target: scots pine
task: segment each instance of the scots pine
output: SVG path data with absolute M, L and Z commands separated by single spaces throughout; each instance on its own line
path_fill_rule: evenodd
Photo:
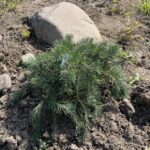
M 29 66 L 31 72 L 30 77 L 30 82 L 34 88 L 40 90 L 42 99 L 38 103 L 34 109 L 32 115 L 33 123 L 36 133 L 40 133 L 45 126 L 46 122 L 49 122 L 54 132 L 59 125 L 59 121 L 61 117 L 66 116 L 74 125 L 78 139 L 83 141 L 92 122 L 98 117 L 100 109 L 102 97 L 101 94 L 101 88 L 103 84 L 111 84 L 110 89 L 112 97 L 116 99 L 122 99 L 128 95 L 128 87 L 126 79 L 122 69 L 120 53 L 121 51 L 116 45 L 104 43 L 95 43 L 90 39 L 85 39 L 75 44 L 72 41 L 71 36 L 67 36 L 64 40 L 57 42 L 51 50 L 38 56 Z

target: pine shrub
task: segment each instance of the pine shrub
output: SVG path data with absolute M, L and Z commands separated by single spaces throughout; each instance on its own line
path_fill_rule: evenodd
M 57 130 L 59 123 L 60 118 L 66 117 L 70 119 L 73 124 L 75 128 L 78 139 L 83 141 L 91 124 L 98 116 L 101 104 L 102 96 L 101 97 L 102 92 L 101 90 L 102 85 L 107 84 L 111 85 L 110 88 L 111 96 L 117 99 L 122 99 L 128 95 L 128 86 L 124 74 L 122 70 L 121 61 L 122 61 L 120 55 L 121 51 L 116 45 L 104 43 L 99 43 L 95 44 L 91 39 L 85 39 L 75 44 L 72 41 L 71 36 L 67 36 L 64 40 L 57 42 L 51 50 L 42 54 L 38 56 L 36 60 L 30 64 L 29 68 L 31 72 L 30 77 L 30 82 L 34 88 L 41 92 L 41 96 L 42 98 L 34 109 L 32 115 L 33 123 L 36 133 L 40 133 L 45 126 L 47 122 L 49 122 L 53 131 Z

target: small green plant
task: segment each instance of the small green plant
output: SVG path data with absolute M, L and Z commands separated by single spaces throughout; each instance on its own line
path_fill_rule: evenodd
M 135 38 L 137 38 L 138 35 L 135 35 L 135 31 L 142 25 L 140 23 L 136 21 L 137 22 L 134 22 L 124 27 L 120 32 L 118 36 L 119 37 L 119 41 L 125 43 L 130 41 Z M 143 38 L 141 36 L 138 37 Z
M 126 51 L 120 50 L 120 58 L 122 59 L 122 63 L 126 64 L 124 63 L 131 64 L 136 64 L 137 62 L 136 58 L 134 57 L 130 50 Z
M 68 36 L 63 40 L 56 43 L 53 49 L 49 52 L 44 53 L 39 56 L 29 66 L 30 73 L 29 80 L 33 87 L 40 90 L 42 97 L 41 101 L 38 102 L 32 113 L 33 125 L 36 135 L 39 135 L 42 129 L 44 129 L 47 122 L 49 122 L 54 133 L 59 125 L 59 124 L 62 119 L 69 118 L 74 124 L 77 136 L 80 141 L 83 141 L 87 133 L 89 128 L 93 121 L 97 119 L 100 109 L 102 97 L 102 86 L 108 84 L 111 88 L 109 89 L 113 98 L 117 99 L 121 99 L 128 96 L 128 85 L 120 64 L 122 60 L 120 56 L 120 49 L 115 45 L 103 43 L 94 44 L 91 39 L 85 39 L 75 44 L 72 42 L 72 38 Z
M 29 38 L 31 33 L 30 32 L 29 30 L 24 28 L 24 29 L 21 30 L 21 35 L 23 39 L 28 39 Z
M 142 5 L 141 3 L 140 10 L 141 12 L 146 15 L 150 15 L 150 0 L 142 0 Z
M 119 14 L 122 15 L 124 13 L 122 9 L 120 8 L 119 4 L 120 0 L 111 0 L 109 4 L 108 5 L 108 14 L 112 16 L 115 15 Z
M 121 10 L 120 8 L 117 4 L 113 2 L 113 3 L 108 6 L 108 15 L 114 16 L 112 15 L 122 14 L 123 12 L 122 8 Z
M 131 77 L 129 80 L 129 86 L 132 86 L 137 82 L 141 80 L 138 73 L 136 75 Z

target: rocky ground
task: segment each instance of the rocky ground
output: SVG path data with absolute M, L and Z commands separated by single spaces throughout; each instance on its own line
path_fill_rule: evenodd
M 127 75 L 132 77 L 139 76 L 140 81 L 137 82 L 134 86 L 131 93 L 131 97 L 132 105 L 129 101 L 121 102 L 110 102 L 104 105 L 102 110 L 103 112 L 98 122 L 91 130 L 86 140 L 84 145 L 78 145 L 72 132 L 64 132 L 66 129 L 58 134 L 53 140 L 48 140 L 49 136 L 46 131 L 41 138 L 40 145 L 45 147 L 45 142 L 49 143 L 45 149 L 54 150 L 132 150 L 145 150 L 150 144 L 150 17 L 144 15 L 139 12 L 138 5 L 140 4 L 140 0 L 122 0 L 114 4 L 110 4 L 110 0 L 67 0 L 80 7 L 91 17 L 97 26 L 104 40 L 110 42 L 114 42 L 120 45 L 125 51 L 129 52 L 132 58 L 132 63 L 125 68 Z M 30 17 L 39 10 L 39 8 L 63 1 L 64 0 L 27 0 L 18 5 L 16 10 L 10 12 L 6 12 L 0 21 L 0 90 L 4 87 L 8 88 L 8 90 L 3 90 L 0 94 L 0 149 L 5 150 L 16 150 L 14 149 L 22 150 L 39 149 L 32 143 L 32 136 L 31 117 L 30 113 L 32 109 L 33 100 L 32 95 L 25 95 L 18 106 L 14 107 L 11 102 L 9 94 L 22 87 L 26 82 L 26 72 L 20 65 L 21 60 L 23 55 L 29 53 L 36 55 L 46 50 L 48 45 L 43 45 L 42 42 L 38 41 L 35 37 L 30 26 Z M 31 35 L 29 39 L 26 39 L 21 36 L 22 29 L 27 29 L 31 30 Z

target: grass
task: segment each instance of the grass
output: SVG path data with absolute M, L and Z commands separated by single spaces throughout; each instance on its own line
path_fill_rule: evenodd
M 136 21 L 128 25 L 123 28 L 122 29 L 119 34 L 118 37 L 119 37 L 119 41 L 122 43 L 126 43 L 130 41 L 132 41 L 132 39 L 137 38 L 138 38 L 139 35 L 135 35 L 136 30 L 142 25 L 138 22 Z
M 112 4 L 107 8 L 109 9 L 108 14 L 112 16 L 117 14 L 121 14 L 121 9 L 117 6 Z
M 108 15 L 112 15 L 110 16 L 117 15 L 122 15 L 124 12 L 123 11 L 118 4 L 119 4 L 120 0 L 111 0 L 108 6 Z
M 141 3 L 140 10 L 141 12 L 146 15 L 150 15 L 150 0 L 142 0 L 142 5 Z
M 113 0 L 111 1 L 114 5 L 114 3 L 117 3 L 121 0 Z

